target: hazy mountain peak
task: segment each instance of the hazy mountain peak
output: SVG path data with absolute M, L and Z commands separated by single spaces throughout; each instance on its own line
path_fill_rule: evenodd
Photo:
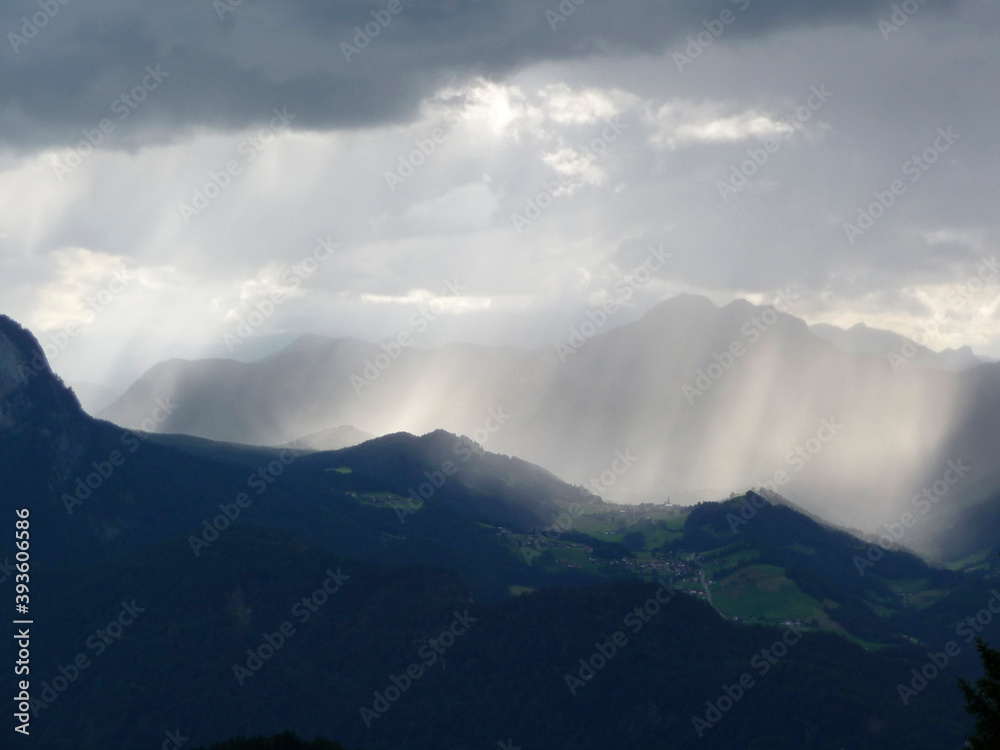
M 352 349 L 369 348 L 374 344 L 351 336 L 335 337 L 318 334 L 304 334 L 270 356 L 272 357 L 294 352 L 301 352 L 313 350 L 334 350 L 342 348 Z
M 647 316 L 661 313 L 682 314 L 707 315 L 717 312 L 720 308 L 706 296 L 698 294 L 683 292 L 659 303 L 650 310 Z
M 281 349 L 270 356 L 277 356 L 283 353 L 298 351 L 331 346 L 337 341 L 337 339 L 319 334 L 303 334 Z
M 303 450 L 324 451 L 337 450 L 359 444 L 375 438 L 376 435 L 358 429 L 351 425 L 340 425 L 335 427 L 307 434 L 286 443 L 288 447 Z
M 847 329 L 833 325 L 821 323 L 810 326 L 809 330 L 815 335 L 827 341 L 843 351 L 855 354 L 872 354 L 884 357 L 894 354 L 905 358 L 908 364 L 918 367 L 959 372 L 977 366 L 983 362 L 968 345 L 955 349 L 948 349 L 936 352 L 896 332 L 870 327 L 861 321 Z

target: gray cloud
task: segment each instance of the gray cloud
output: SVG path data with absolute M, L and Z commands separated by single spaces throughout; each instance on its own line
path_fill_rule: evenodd
M 189 356 L 214 345 L 283 269 L 300 260 L 318 236 L 332 235 L 343 246 L 257 333 L 310 332 L 383 340 L 393 337 L 419 302 L 453 277 L 469 285 L 470 309 L 441 318 L 421 345 L 464 340 L 532 346 L 552 345 L 659 243 L 674 256 L 613 320 L 620 325 L 681 290 L 702 292 L 721 303 L 747 294 L 762 302 L 776 289 L 793 285 L 803 294 L 794 314 L 846 325 L 859 321 L 908 333 L 946 305 L 950 294 L 1000 242 L 995 202 L 1000 146 L 994 73 L 1000 61 L 996 7 L 990 2 L 928 3 L 885 41 L 876 24 L 892 12 L 891 3 L 752 3 L 694 63 L 679 70 L 674 55 L 729 3 L 677 4 L 585 2 L 553 32 L 544 15 L 556 2 L 413 3 L 350 65 L 338 47 L 379 3 L 270 3 L 247 0 L 220 22 L 209 0 L 149 8 L 72 0 L 15 55 L 5 35 L 0 41 L 5 86 L 0 118 L 0 225 L 0 293 L 8 313 L 41 331 L 59 330 L 83 297 L 104 285 L 110 269 L 125 265 L 136 281 L 61 354 L 55 367 L 75 378 L 128 377 L 165 356 Z M 509 219 L 600 132 L 609 101 L 629 127 L 585 176 L 519 235 Z M 901 174 L 905 162 L 931 144 L 938 128 L 953 126 L 963 137 L 858 243 L 848 243 L 842 226 Z M 92 128 L 157 64 L 170 74 L 79 168 L 60 182 L 51 165 Z M 821 84 L 835 92 L 736 194 L 723 201 L 717 185 Z M 946 345 L 970 344 L 1000 356 L 1000 325 L 993 286 L 948 320 Z M 177 209 L 234 157 L 243 171 L 204 212 L 185 224 Z M 394 192 L 383 177 L 442 123 L 450 132 L 438 151 Z M 239 153 L 239 145 L 286 104 L 296 120 L 251 164 Z M 16 29 L 36 4 L 19 2 L 0 11 L 0 34 Z M 474 106 L 498 109 L 451 128 L 443 113 Z
M 107 0 L 99 3 L 17 0 L 0 8 L 0 30 L 7 38 L 0 46 L 5 74 L 0 137 L 9 147 L 30 148 L 65 145 L 106 116 L 115 99 L 140 83 L 147 65 L 159 65 L 171 75 L 168 83 L 135 112 L 135 126 L 108 139 L 123 146 L 173 137 L 187 129 L 201 127 L 238 129 L 266 120 L 271 107 L 287 105 L 298 114 L 297 128 L 351 128 L 411 118 L 419 102 L 455 74 L 503 77 L 534 63 L 660 52 L 705 29 L 704 24 L 728 10 L 736 17 L 723 33 L 732 40 L 758 38 L 777 31 L 836 23 L 871 24 L 889 11 L 885 4 L 863 0 L 789 0 L 772 3 L 746 0 L 691 3 L 646 1 L 588 0 L 578 7 L 568 0 L 562 6 L 577 9 L 553 30 L 545 12 L 559 12 L 560 3 L 531 0 L 403 0 L 401 12 L 349 64 L 341 48 L 387 4 L 358 0 L 324 3 L 249 0 L 220 13 L 210 0 L 186 0 L 156 5 Z M 954 10 L 963 0 L 939 0 L 919 11 L 927 15 Z M 47 21 L 30 39 L 32 16 L 39 14 Z

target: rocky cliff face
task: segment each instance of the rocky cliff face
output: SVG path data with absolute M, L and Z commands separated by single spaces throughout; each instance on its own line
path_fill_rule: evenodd
M 7 316 L 0 315 L 0 457 L 6 462 L 18 456 L 32 455 L 32 465 L 18 464 L 18 471 L 29 472 L 49 486 L 55 486 L 67 480 L 84 454 L 91 435 L 91 425 L 74 394 L 52 371 L 41 347 L 33 335 Z

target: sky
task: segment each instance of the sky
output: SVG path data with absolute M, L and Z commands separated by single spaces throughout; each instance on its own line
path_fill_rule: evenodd
M 166 3 L 11 0 L 0 7 L 0 309 L 39 335 L 64 378 L 123 386 L 164 357 L 252 351 L 237 330 L 264 337 L 308 332 L 389 341 L 417 313 L 433 320 L 419 346 L 461 341 L 533 347 L 560 342 L 585 311 L 610 299 L 623 301 L 616 323 L 628 322 L 680 291 L 704 294 L 720 304 L 741 297 L 764 305 L 790 290 L 798 317 L 848 327 L 859 322 L 916 337 L 934 349 L 971 345 L 978 353 L 1000 358 L 1000 271 L 993 260 L 998 252 L 1000 9 L 991 0 L 910 0 L 900 3 L 833 0 L 673 2 L 606 0 L 338 0 L 182 0 Z

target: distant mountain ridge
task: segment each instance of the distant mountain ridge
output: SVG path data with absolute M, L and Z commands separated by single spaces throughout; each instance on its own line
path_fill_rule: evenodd
M 267 502 L 253 506 L 256 522 L 294 530 L 315 541 L 339 539 L 357 555 L 384 556 L 383 534 L 403 528 L 393 508 L 406 501 L 409 487 L 420 488 L 430 474 L 436 479 L 449 458 L 456 469 L 420 503 L 420 518 L 409 526 L 418 532 L 424 521 L 452 525 L 455 537 L 474 532 L 480 520 L 526 529 L 546 522 L 557 513 L 556 499 L 580 499 L 580 490 L 525 462 L 489 454 L 470 441 L 439 431 L 421 437 L 395 434 L 338 452 L 245 446 L 177 435 L 128 430 L 85 414 L 72 391 L 52 372 L 33 335 L 6 316 L 0 316 L 0 474 L 5 480 L 4 504 L 31 503 L 33 527 L 40 537 L 35 550 L 52 565 L 65 565 L 79 559 L 95 561 L 138 550 L 167 539 L 195 534 L 242 490 L 252 498 L 258 485 L 266 490 Z M 140 423 L 149 430 L 167 421 L 176 406 L 168 397 L 146 412 Z M 357 508 L 358 500 L 333 501 L 370 492 L 399 495 L 367 515 Z M 289 482 L 271 487 L 251 471 L 273 477 L 287 474 Z M 347 537 L 342 516 L 363 513 Z M 355 471 L 342 474 L 334 470 L 348 459 L 355 463 Z M 410 542 L 411 553 L 424 556 L 419 543 Z M 507 565 L 494 562 L 496 571 Z M 508 553 L 497 550 L 503 561 Z
M 810 332 L 828 341 L 841 350 L 852 353 L 865 353 L 888 357 L 892 354 L 910 366 L 959 372 L 981 365 L 988 360 L 977 356 L 969 346 L 963 346 L 957 349 L 947 349 L 937 352 L 919 344 L 908 338 L 894 332 L 869 327 L 862 323 L 858 323 L 848 329 L 826 324 L 815 324 L 810 326 Z
M 306 450 L 325 451 L 336 450 L 357 445 L 375 438 L 375 435 L 357 429 L 350 425 L 339 425 L 339 426 L 305 435 L 288 442 L 283 446 Z
M 440 428 L 486 441 L 486 448 L 527 459 L 574 483 L 594 483 L 609 498 L 667 496 L 688 503 L 770 483 L 808 510 L 835 523 L 873 528 L 898 516 L 915 493 L 937 480 L 951 459 L 963 458 L 977 468 L 936 510 L 948 514 L 981 501 L 1000 487 L 1000 467 L 993 461 L 1000 442 L 1000 407 L 991 394 L 998 364 L 983 364 L 957 373 L 938 368 L 895 366 L 884 356 L 844 351 L 816 334 L 799 318 L 739 299 L 721 308 L 702 296 L 683 294 L 661 303 L 635 322 L 606 330 L 586 318 L 556 347 L 529 350 L 457 344 L 429 350 L 310 336 L 254 364 L 217 360 L 163 362 L 149 371 L 100 416 L 125 426 L 135 426 L 156 398 L 173 398 L 180 406 L 159 429 L 225 441 L 274 446 L 343 424 L 371 434 L 424 433 Z M 833 440 L 815 442 L 825 419 L 844 425 Z M 624 471 L 613 471 L 616 454 L 629 451 L 638 458 Z M 936 543 L 928 528 L 913 542 L 932 553 Z M 500 425 L 490 412 L 506 414 Z

